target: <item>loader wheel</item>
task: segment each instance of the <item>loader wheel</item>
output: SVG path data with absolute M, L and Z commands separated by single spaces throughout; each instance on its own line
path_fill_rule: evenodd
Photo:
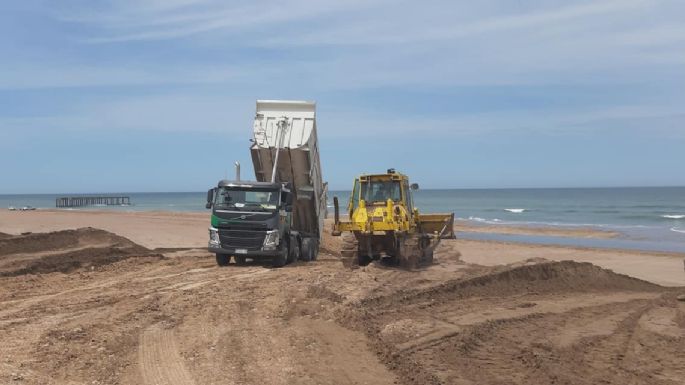
M 217 252 L 216 257 L 216 261 L 218 266 L 226 266 L 229 264 L 230 260 L 230 256 L 226 254 L 218 254 Z
M 354 234 L 350 233 L 344 233 L 342 237 L 343 244 L 341 250 L 341 260 L 344 266 L 350 268 L 355 268 L 359 266 L 359 261 L 358 242 Z
M 246 264 L 246 257 L 244 256 L 234 256 L 235 261 L 236 265 L 237 265 L 241 266 Z

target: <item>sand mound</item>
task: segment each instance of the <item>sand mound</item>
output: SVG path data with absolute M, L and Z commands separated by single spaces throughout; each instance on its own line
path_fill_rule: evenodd
M 9 234 L 3 233 L 0 232 L 0 240 L 9 238 L 13 237 L 13 236 Z
M 150 250 L 132 242 L 125 238 L 103 230 L 91 228 L 83 228 L 75 230 L 68 230 L 46 233 L 37 233 L 0 239 L 0 276 L 13 276 L 27 274 L 55 272 L 68 272 L 79 268 L 104 265 L 133 256 L 147 256 L 156 255 Z
M 340 315 L 343 324 L 366 334 L 381 360 L 408 384 L 474 383 L 481 384 L 524 383 L 563 383 L 572 384 L 617 383 L 655 383 L 649 373 L 653 370 L 653 362 L 664 362 L 663 369 L 677 368 L 679 364 L 673 353 L 681 343 L 672 336 L 681 335 L 677 319 L 683 315 L 669 301 L 658 299 L 669 291 L 663 287 L 606 270 L 589 263 L 528 261 L 527 263 L 492 268 L 477 267 L 465 277 L 448 281 L 432 287 L 400 291 L 363 300 Z M 623 368 L 610 357 L 627 357 L 626 369 L 618 381 L 615 373 Z M 642 361 L 646 353 L 632 354 L 644 345 L 659 347 L 648 350 L 652 356 Z M 650 323 L 649 327 L 640 326 L 639 319 Z M 597 368 L 587 370 L 595 362 L 600 362 Z M 654 329 L 665 336 L 655 335 Z
M 528 264 L 484 269 L 486 271 L 469 278 L 453 280 L 427 289 L 403 291 L 390 296 L 370 298 L 364 301 L 369 305 L 378 306 L 384 304 L 393 306 L 401 302 L 413 302 L 426 300 L 437 301 L 445 301 L 476 296 L 483 297 L 493 297 L 509 295 L 520 293 L 546 293 L 579 292 L 609 290 L 638 291 L 648 291 L 661 290 L 660 286 L 599 267 L 590 263 L 582 263 L 571 261 L 559 262 L 532 262 Z
M 147 250 L 125 238 L 103 230 L 88 227 L 74 230 L 67 230 L 45 233 L 35 233 L 19 236 L 11 236 L 8 238 L 0 240 L 0 256 L 21 253 L 31 253 L 44 252 L 97 245 L 110 245 L 123 248 L 132 248 L 136 247 Z

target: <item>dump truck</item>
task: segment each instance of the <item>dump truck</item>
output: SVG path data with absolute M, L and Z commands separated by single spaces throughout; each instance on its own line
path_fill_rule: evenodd
M 386 173 L 361 175 L 355 179 L 347 208 L 347 220 L 341 219 L 338 198 L 334 196 L 334 221 L 332 235 L 337 236 L 343 235 L 343 244 L 341 252 L 343 264 L 347 266 L 366 265 L 374 260 L 384 259 L 392 264 L 411 269 L 432 263 L 434 250 L 442 240 L 455 238 L 453 227 L 454 221 L 454 213 L 446 214 L 421 214 L 414 204 L 412 190 L 418 190 L 418 183 L 410 184 L 408 176 L 389 168 Z
M 247 259 L 257 260 L 270 259 L 276 268 L 297 260 L 311 261 L 317 258 L 324 220 L 327 213 L 327 186 L 322 177 L 314 102 L 275 100 L 257 100 L 250 151 L 256 181 L 242 181 L 240 175 L 240 165 L 236 161 L 236 176 L 234 180 L 222 180 L 213 188 L 208 191 L 206 207 L 212 209 L 208 248 L 215 255 L 218 266 L 228 265 L 232 256 L 237 264 L 244 264 Z

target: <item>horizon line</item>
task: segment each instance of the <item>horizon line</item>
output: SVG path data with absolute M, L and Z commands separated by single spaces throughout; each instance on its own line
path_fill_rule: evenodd
M 583 186 L 573 187 L 569 186 L 563 187 L 442 187 L 421 188 L 417 191 L 427 190 L 425 191 L 446 190 L 530 190 L 575 189 L 626 189 L 649 188 L 685 188 L 685 185 L 648 185 L 646 186 Z M 117 194 L 151 194 L 174 193 L 204 193 L 207 191 L 124 191 L 102 192 L 74 192 L 64 193 L 65 192 L 56 193 L 0 193 L 0 196 L 19 195 L 89 195 L 102 194 L 106 195 Z M 350 189 L 332 189 L 328 192 L 348 192 Z

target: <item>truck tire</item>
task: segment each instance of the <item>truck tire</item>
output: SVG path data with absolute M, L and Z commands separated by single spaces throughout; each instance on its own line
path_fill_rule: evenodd
M 241 256 L 235 255 L 234 258 L 236 264 L 241 266 L 246 264 L 246 258 L 245 256 Z
M 301 259 L 305 261 L 315 261 L 318 256 L 318 243 L 316 239 L 312 238 L 304 238 L 302 241 L 302 254 Z
M 313 251 L 311 259 L 312 261 L 316 261 L 318 257 L 319 249 L 319 244 L 318 240 L 313 240 L 313 246 L 312 251 Z
M 311 238 L 304 238 L 302 239 L 301 248 L 301 260 L 306 261 L 311 261 Z
M 291 237 L 290 239 L 288 256 L 287 263 L 292 263 L 302 258 L 301 247 L 299 244 L 299 242 L 296 237 Z
M 230 256 L 226 254 L 218 254 L 217 252 L 216 257 L 216 261 L 218 266 L 226 266 L 229 264 L 230 260 Z
M 286 265 L 288 259 L 289 249 L 289 244 L 290 242 L 286 239 L 279 254 L 272 259 L 272 267 L 278 268 L 282 267 Z

